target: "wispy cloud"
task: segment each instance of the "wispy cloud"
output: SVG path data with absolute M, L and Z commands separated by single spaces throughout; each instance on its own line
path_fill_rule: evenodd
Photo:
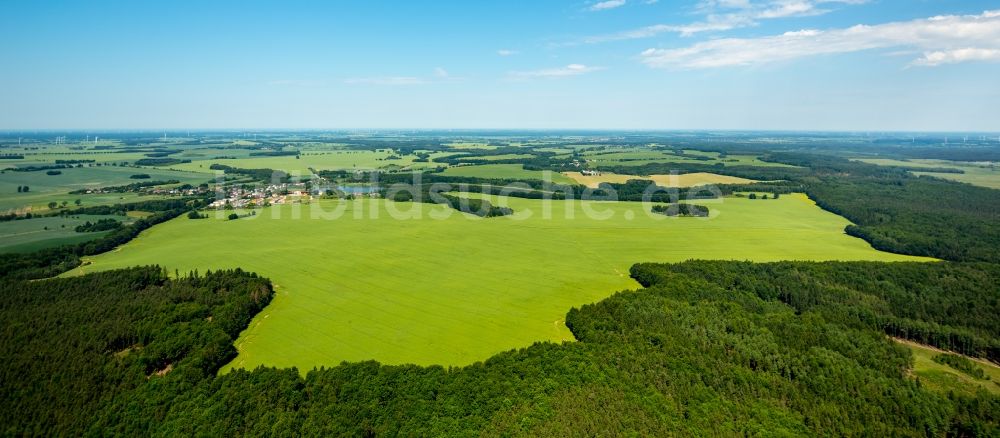
M 1000 49 L 965 48 L 952 50 L 927 52 L 920 58 L 913 61 L 910 65 L 923 66 L 937 66 L 945 64 L 949 64 L 973 61 L 1000 61 Z
M 591 11 L 599 11 L 612 9 L 620 7 L 626 5 L 626 0 L 604 0 L 606 1 L 601 1 L 592 5 L 588 8 Z
M 508 75 L 514 78 L 555 78 L 580 75 L 605 69 L 602 67 L 588 66 L 581 64 L 570 64 L 564 67 L 551 68 L 529 71 L 522 71 L 512 72 Z
M 586 37 L 582 41 L 589 44 L 614 41 L 649 38 L 665 33 L 678 33 L 684 36 L 688 36 L 698 33 L 710 31 L 724 31 L 753 24 L 753 20 L 733 15 L 717 16 L 712 15 L 705 20 L 682 25 L 676 25 L 658 24 L 616 33 Z
M 508 49 L 501 49 L 496 52 L 500 56 L 510 56 L 519 54 L 520 52 L 516 50 Z
M 707 14 L 727 13 L 744 15 L 751 18 L 762 19 L 768 19 L 801 16 L 809 16 L 825 14 L 832 11 L 825 6 L 836 4 L 856 5 L 867 3 L 871 0 L 739 0 L 702 0 L 696 9 Z
M 795 17 L 821 15 L 831 11 L 824 4 L 865 4 L 870 0 L 773 0 L 761 1 L 739 0 L 708 0 L 700 2 L 695 10 L 704 15 L 704 19 L 684 24 L 657 24 L 610 34 L 598 35 L 583 38 L 583 43 L 596 43 L 625 40 L 648 38 L 665 33 L 677 33 L 683 36 L 690 36 L 698 33 L 724 31 L 757 25 L 761 20 Z
M 876 49 L 911 49 L 925 52 L 922 58 L 913 61 L 910 65 L 931 66 L 958 62 L 1000 60 L 1000 10 L 985 12 L 979 15 L 953 15 L 875 25 L 859 25 L 848 28 L 824 30 L 804 30 L 757 38 L 728 38 L 706 41 L 682 48 L 668 49 L 649 49 L 641 53 L 640 58 L 643 63 L 656 68 L 685 68 L 689 69 L 755 65 L 826 54 L 848 53 Z

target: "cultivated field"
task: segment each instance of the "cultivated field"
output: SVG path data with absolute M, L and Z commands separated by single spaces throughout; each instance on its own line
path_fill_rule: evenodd
M 102 166 L 64 169 L 60 169 L 61 175 L 47 175 L 45 171 L 21 172 L 3 171 L 0 175 L 0 212 L 19 210 L 36 212 L 47 210 L 46 204 L 53 201 L 58 202 L 66 201 L 71 204 L 77 199 L 81 199 L 86 206 L 120 202 L 126 202 L 126 198 L 134 201 L 136 197 L 133 193 L 92 195 L 72 195 L 67 192 L 82 189 L 124 185 L 141 181 L 174 180 L 195 185 L 211 181 L 214 175 L 206 173 L 185 172 L 166 169 Z M 130 175 L 149 174 L 151 179 L 141 180 L 131 179 Z M 17 186 L 26 185 L 31 189 L 26 193 L 17 193 Z
M 593 166 L 639 166 L 651 163 L 667 163 L 700 164 L 708 165 L 721 164 L 728 166 L 788 167 L 795 167 L 779 163 L 766 162 L 753 155 L 730 155 L 723 157 L 718 152 L 708 152 L 692 150 L 685 150 L 683 156 L 664 151 L 653 151 L 646 149 L 633 149 L 635 150 L 611 151 L 600 151 L 583 153 L 583 157 Z M 700 159 L 696 157 L 702 157 L 708 159 Z
M 96 239 L 108 232 L 89 232 L 79 233 L 73 230 L 76 226 L 81 225 L 88 221 L 95 222 L 101 219 L 109 218 L 124 222 L 130 222 L 132 218 L 117 216 L 95 215 L 79 215 L 66 217 L 50 217 L 0 222 L 0 252 L 28 252 L 49 247 L 81 242 Z
M 374 169 L 391 167 L 432 168 L 444 165 L 440 163 L 426 162 L 413 162 L 416 156 L 412 155 L 402 156 L 398 159 L 387 159 L 394 154 L 384 151 L 350 150 L 333 150 L 329 151 L 305 151 L 297 158 L 293 156 L 262 156 L 232 159 L 215 159 L 209 158 L 182 164 L 172 165 L 171 168 L 195 171 L 208 172 L 211 165 L 216 163 L 239 168 L 267 168 L 285 171 L 292 174 L 307 175 L 311 173 L 309 169 L 322 170 L 355 169 Z M 430 155 L 436 157 L 447 153 L 439 153 Z
M 471 160 L 482 160 L 491 161 L 506 160 L 523 159 L 527 159 L 535 156 L 531 154 L 502 154 L 498 155 L 478 156 L 459 158 L 460 161 Z
M 581 202 L 573 201 L 551 203 L 515 198 L 492 199 L 517 211 L 513 217 L 482 219 L 438 205 L 390 202 L 381 200 L 327 201 L 279 206 L 259 211 L 256 217 L 231 221 L 221 219 L 191 220 L 182 217 L 152 229 L 116 251 L 97 256 L 69 275 L 136 265 L 161 264 L 171 272 L 239 267 L 273 279 L 278 289 L 277 297 L 253 322 L 237 343 L 240 354 L 231 365 L 251 369 L 259 365 L 310 369 L 316 366 L 371 359 L 393 364 L 407 363 L 457 365 L 482 360 L 499 351 L 527 346 L 536 341 L 567 341 L 573 339 L 562 319 L 569 308 L 605 298 L 615 291 L 639 286 L 627 276 L 630 265 L 644 261 L 672 262 L 691 259 L 782 260 L 911 260 L 915 258 L 874 251 L 866 242 L 843 234 L 847 220 L 821 210 L 803 195 L 789 195 L 777 200 L 724 199 L 705 202 L 712 210 L 712 219 L 678 218 L 647 214 L 649 207 L 638 203 Z M 333 212 L 341 208 L 339 220 L 311 216 L 310 208 Z M 402 212 L 403 220 L 389 216 L 393 212 Z M 432 215 L 449 215 L 444 219 L 432 219 Z
M 578 183 L 591 188 L 596 188 L 602 183 L 624 183 L 632 179 L 651 180 L 664 187 L 691 187 L 712 184 L 741 184 L 752 183 L 757 181 L 744 178 L 701 172 L 676 175 L 654 175 L 646 176 L 626 175 L 610 173 L 604 173 L 594 176 L 583 175 L 579 172 L 567 172 L 563 173 Z
M 547 177 L 544 171 L 529 170 L 525 170 L 521 164 L 488 164 L 486 165 L 476 165 L 452 167 L 445 170 L 441 175 L 450 176 L 456 176 L 486 178 L 517 179 L 529 179 L 542 180 L 545 178 L 550 178 L 552 182 L 570 184 L 573 180 L 557 172 L 549 172 Z
M 916 168 L 949 168 L 963 170 L 963 174 L 913 171 L 911 172 L 917 175 L 927 175 L 996 189 L 1000 189 L 1000 165 L 993 163 L 973 163 L 943 160 L 918 159 L 908 160 L 878 159 L 857 159 L 857 161 L 886 166 L 896 166 Z

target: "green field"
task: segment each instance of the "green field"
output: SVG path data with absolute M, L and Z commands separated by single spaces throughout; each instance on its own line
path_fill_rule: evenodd
M 917 159 L 907 160 L 878 159 L 855 159 L 857 161 L 886 166 L 896 166 L 918 168 L 947 168 L 960 169 L 966 173 L 961 174 L 911 171 L 917 175 L 927 175 L 939 178 L 962 182 L 985 187 L 1000 189 L 1000 166 L 993 164 L 960 162 L 944 160 Z
M 790 167 L 795 167 L 790 165 L 761 161 L 757 156 L 747 155 L 729 155 L 720 159 L 718 153 L 689 150 L 683 151 L 688 155 L 694 155 L 711 158 L 707 160 L 701 160 L 690 157 L 686 157 L 663 151 L 653 151 L 645 149 L 638 149 L 617 152 L 599 151 L 584 154 L 584 158 L 590 162 L 590 167 L 607 166 L 639 166 L 652 163 L 673 163 L 710 165 L 721 164 L 728 166 Z
M 0 222 L 0 252 L 28 252 L 49 247 L 81 242 L 98 238 L 107 232 L 96 232 L 78 233 L 73 230 L 77 225 L 81 225 L 88 221 L 93 222 L 106 218 L 111 218 L 119 221 L 128 222 L 133 219 L 120 216 L 86 215 L 81 215 L 70 217 L 50 217 Z
M 484 143 L 468 142 L 452 142 L 444 145 L 452 149 L 497 149 L 498 146 L 489 145 Z
M 978 380 L 946 365 L 935 362 L 931 359 L 942 352 L 937 349 L 907 341 L 896 340 L 909 348 L 914 358 L 913 374 L 918 378 L 923 386 L 935 391 L 947 394 L 950 391 L 972 396 L 981 388 L 1000 396 L 1000 369 L 997 365 L 982 360 L 972 359 L 979 368 L 983 369 L 990 378 L 989 380 Z
M 200 160 L 214 159 L 218 157 L 249 158 L 252 151 L 248 149 L 214 148 L 199 148 L 186 150 L 170 156 L 172 158 L 185 159 L 195 161 Z
M 542 180 L 546 178 L 555 183 L 570 184 L 574 184 L 574 181 L 570 178 L 557 172 L 548 172 L 548 177 L 544 171 L 525 170 L 521 164 L 488 164 L 486 165 L 476 165 L 453 167 L 447 169 L 440 174 L 447 176 L 456 176 L 486 178 L 513 179 L 529 179 Z
M 0 169 L 11 167 L 23 167 L 31 165 L 37 165 L 54 164 L 58 160 L 94 160 L 95 163 L 119 163 L 126 162 L 130 163 L 142 158 L 146 158 L 146 153 L 113 150 L 101 151 L 74 151 L 58 147 L 50 147 L 42 151 L 32 151 L 18 152 L 25 156 L 25 159 L 11 160 L 0 160 Z
M 151 229 L 116 251 L 88 259 L 89 263 L 68 275 L 135 265 L 161 264 L 171 272 L 239 267 L 271 278 L 277 286 L 278 296 L 255 320 L 237 343 L 240 354 L 232 366 L 250 368 L 263 365 L 306 368 L 370 359 L 392 364 L 406 363 L 460 365 L 484 359 L 500 351 L 526 346 L 536 341 L 564 341 L 573 339 L 562 319 L 569 308 L 602 299 L 616 291 L 639 286 L 627 276 L 630 265 L 644 261 L 674 262 L 691 259 L 784 260 L 911 260 L 915 258 L 874 251 L 866 242 L 843 234 L 847 220 L 821 210 L 802 194 L 767 201 L 730 198 L 705 203 L 713 210 L 712 218 L 671 218 L 652 214 L 640 203 L 560 201 L 546 204 L 541 201 L 512 198 L 494 199 L 518 212 L 512 217 L 482 219 L 438 205 L 377 200 L 327 201 L 271 207 L 250 218 L 235 221 L 178 219 Z M 319 209 L 330 212 L 343 209 L 338 220 L 311 215 Z M 587 217 L 588 209 L 611 217 L 603 220 Z M 403 210 L 409 219 L 394 219 L 389 212 Z M 430 215 L 450 215 L 437 221 Z
M 215 155 L 207 157 L 201 160 L 170 166 L 172 168 L 192 171 L 209 172 L 210 165 L 216 163 L 239 168 L 267 168 L 286 171 L 291 174 L 306 175 L 310 174 L 310 168 L 317 170 L 360 169 L 373 169 L 391 167 L 433 168 L 444 164 L 429 162 L 414 162 L 416 155 L 406 155 L 396 160 L 387 160 L 391 153 L 383 151 L 351 150 L 334 150 L 330 151 L 307 151 L 302 153 L 299 158 L 292 156 L 267 157 L 263 156 L 232 159 L 212 159 Z M 448 154 L 447 153 L 439 153 L 430 155 L 434 157 Z
M 102 166 L 81 168 L 61 169 L 61 175 L 47 175 L 45 171 L 23 172 L 3 171 L 0 175 L 0 212 L 29 208 L 34 212 L 45 211 L 47 203 L 53 201 L 57 202 L 68 201 L 71 205 L 75 199 L 81 199 L 86 206 L 117 202 L 121 198 L 135 198 L 134 194 L 69 195 L 68 192 L 79 189 L 124 185 L 139 181 L 166 180 L 174 179 L 195 185 L 211 181 L 213 175 L 206 173 L 185 172 L 166 169 Z M 148 174 L 152 177 L 148 180 L 130 179 L 131 174 Z M 26 193 L 17 193 L 17 186 L 28 185 L 31 190 Z
M 650 180 L 663 187 L 691 187 L 703 185 L 724 184 L 747 184 L 757 182 L 749 179 L 709 173 L 699 172 L 676 175 L 652 175 L 644 176 L 607 173 L 589 176 L 583 175 L 579 172 L 564 172 L 563 174 L 580 184 L 593 188 L 597 188 L 603 183 L 623 184 L 630 180 Z
M 527 154 L 502 154 L 498 155 L 479 156 L 461 157 L 458 161 L 475 160 L 496 161 L 503 160 L 507 160 L 524 159 L 533 158 L 535 155 Z

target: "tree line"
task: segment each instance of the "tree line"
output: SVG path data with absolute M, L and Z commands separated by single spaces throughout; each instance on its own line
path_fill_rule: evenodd
M 4 431 L 9 434 L 104 435 L 398 435 L 756 435 L 995 436 L 1000 430 L 1000 398 L 983 390 L 973 395 L 933 392 L 907 373 L 913 362 L 908 349 L 886 338 L 875 317 L 883 312 L 968 329 L 996 339 L 998 268 L 988 264 L 855 262 L 841 263 L 784 262 L 771 264 L 694 261 L 671 265 L 642 264 L 630 272 L 646 287 L 568 311 L 565 322 L 579 342 L 538 343 L 462 367 L 383 365 L 371 361 L 300 371 L 265 367 L 216 373 L 235 354 L 231 342 L 273 295 L 267 281 L 239 271 L 178 274 L 171 281 L 160 268 L 150 267 L 31 282 L 0 280 L 0 314 L 5 320 L 0 377 Z M 989 318 L 954 313 L 973 304 Z
M 226 174 L 243 175 L 260 182 L 269 183 L 273 182 L 286 183 L 290 181 L 291 177 L 283 171 L 266 168 L 256 169 L 252 169 L 238 168 L 220 164 L 212 164 L 210 167 L 211 170 L 222 170 Z
M 117 229 L 122 227 L 122 222 L 109 218 L 105 218 L 93 223 L 89 221 L 87 221 L 83 224 L 76 226 L 74 230 L 79 233 L 88 232 L 96 232 L 107 231 Z
M 823 209 L 845 217 L 853 223 L 844 230 L 849 234 L 863 239 L 879 250 L 958 261 L 1000 261 L 1000 220 L 1000 199 L 997 190 L 925 176 L 915 176 L 903 168 L 872 165 L 829 155 L 792 152 L 772 152 L 761 158 L 769 161 L 792 165 L 797 167 L 727 166 L 683 163 L 653 163 L 640 166 L 612 166 L 599 169 L 620 173 L 636 173 L 642 175 L 699 172 L 709 172 L 774 182 L 748 185 L 722 185 L 714 186 L 722 196 L 741 191 L 752 191 L 782 194 L 802 190 Z M 619 199 L 630 200 L 641 187 L 640 183 L 629 182 L 634 188 L 610 185 L 620 192 Z
M 396 190 L 391 193 L 390 199 L 395 202 L 411 202 L 411 201 L 446 205 L 458 211 L 483 217 L 499 217 L 513 214 L 513 210 L 507 207 L 499 207 L 484 199 L 460 197 L 448 194 L 446 190 L 433 188 L 429 185 L 425 184 L 416 187 L 412 186 L 405 190 Z
M 80 189 L 69 192 L 69 194 L 84 194 L 92 192 L 118 193 L 133 192 L 140 191 L 145 188 L 161 185 L 175 184 L 179 184 L 181 181 L 172 179 L 173 180 L 165 180 L 145 181 L 132 183 L 125 185 L 104 187 L 93 189 Z
M 914 176 L 902 169 L 878 166 L 846 160 L 842 158 L 789 153 L 774 155 L 774 159 L 784 163 L 808 166 L 814 172 L 811 177 L 801 179 L 806 192 L 820 207 L 849 219 L 853 224 L 845 229 L 848 234 L 864 239 L 880 250 L 959 261 L 1000 261 L 1000 209 L 1000 198 L 998 190 L 924 176 Z
M 708 207 L 700 205 L 683 203 L 672 203 L 674 204 L 660 205 L 654 205 L 651 209 L 652 213 L 662 214 L 668 216 L 709 217 L 709 211 Z
M 37 279 L 54 276 L 72 269 L 80 265 L 80 257 L 99 254 L 110 250 L 129 241 L 139 235 L 142 231 L 208 204 L 209 200 L 202 198 L 185 198 L 181 199 L 155 200 L 134 203 L 84 207 L 61 211 L 51 215 L 122 215 L 129 211 L 148 211 L 154 214 L 117 229 L 96 239 L 75 244 L 43 249 L 35 252 L 27 253 L 8 253 L 0 254 L 0 278 Z

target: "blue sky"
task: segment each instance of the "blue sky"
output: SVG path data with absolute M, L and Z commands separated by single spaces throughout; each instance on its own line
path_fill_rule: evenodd
M 1000 131 L 1000 2 L 917 0 L 662 0 L 442 2 L 206 1 L 9 1 L 0 2 L 0 129 L 399 128 L 789 129 L 797 130 Z

